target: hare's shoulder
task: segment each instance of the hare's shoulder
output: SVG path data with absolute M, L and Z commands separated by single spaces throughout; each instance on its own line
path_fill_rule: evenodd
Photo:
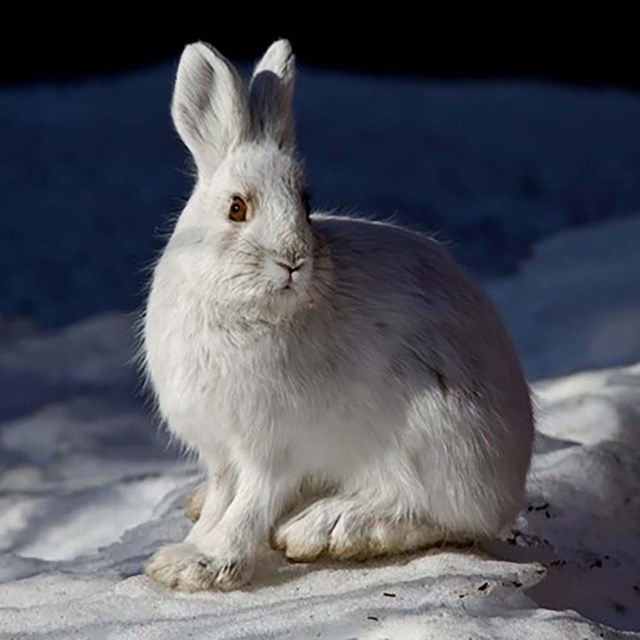
M 322 214 L 315 214 L 312 219 L 314 228 L 328 245 L 336 267 L 356 267 L 360 265 L 378 265 L 380 269 L 388 272 L 391 277 L 399 271 L 410 269 L 414 270 L 431 269 L 446 270 L 459 275 L 460 270 L 444 244 L 430 235 L 409 229 L 390 222 L 380 221 L 364 218 Z
M 348 293 L 356 293 L 372 301 L 378 298 L 405 298 L 409 305 L 451 302 L 461 293 L 477 293 L 478 289 L 473 281 L 455 261 L 444 244 L 431 236 L 390 223 L 361 218 L 318 214 L 313 217 L 313 225 L 329 248 L 333 264 L 336 282 Z

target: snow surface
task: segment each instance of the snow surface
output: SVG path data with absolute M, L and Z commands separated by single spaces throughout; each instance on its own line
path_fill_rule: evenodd
M 456 255 L 481 275 L 512 273 L 536 241 L 566 228 L 640 211 L 640 96 L 621 91 L 568 88 L 553 84 L 513 82 L 428 82 L 421 79 L 378 78 L 301 68 L 295 96 L 300 148 L 307 161 L 313 203 L 316 208 L 337 206 L 397 218 L 423 230 L 436 231 L 452 243 Z M 59 326 L 107 310 L 136 308 L 146 280 L 145 270 L 162 243 L 161 237 L 189 188 L 186 154 L 171 126 L 168 107 L 175 66 L 169 65 L 71 84 L 0 88 L 0 315 L 28 315 L 49 326 Z
M 518 343 L 538 396 L 539 431 L 525 510 L 502 539 L 473 550 L 439 549 L 415 555 L 358 564 L 290 564 L 268 551 L 251 586 L 239 592 L 186 595 L 166 591 L 139 574 L 142 561 L 163 541 L 178 540 L 189 528 L 181 504 L 198 477 L 195 467 L 168 448 L 141 401 L 133 368 L 125 366 L 132 354 L 130 317 L 113 314 L 95 318 L 63 330 L 41 333 L 20 325 L 1 326 L 0 355 L 0 556 L 0 638 L 292 638 L 442 640 L 467 638 L 552 640 L 639 637 L 640 619 L 640 363 L 640 294 L 640 216 L 555 237 L 541 244 L 518 276 L 494 282 L 489 287 Z

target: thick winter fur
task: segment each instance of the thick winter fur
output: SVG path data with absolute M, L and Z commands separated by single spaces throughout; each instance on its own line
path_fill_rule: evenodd
M 292 559 L 311 560 L 321 556 L 360 558 L 415 549 L 442 541 L 474 540 L 496 534 L 519 511 L 531 450 L 533 428 L 530 398 L 514 348 L 488 299 L 437 241 L 393 225 L 305 211 L 304 176 L 295 154 L 291 99 L 294 65 L 289 43 L 280 40 L 269 48 L 246 90 L 230 63 L 207 44 L 188 45 L 179 66 L 173 105 L 174 124 L 196 160 L 197 185 L 156 268 L 145 317 L 144 346 L 147 370 L 169 430 L 198 453 L 209 479 L 191 501 L 190 512 L 197 521 L 185 541 L 161 548 L 146 565 L 147 573 L 161 583 L 183 590 L 236 588 L 250 579 L 256 554 L 269 541 Z M 235 193 L 249 203 L 246 222 L 229 220 L 229 205 Z

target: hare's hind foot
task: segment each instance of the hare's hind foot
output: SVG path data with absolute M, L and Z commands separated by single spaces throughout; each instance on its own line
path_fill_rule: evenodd
M 198 485 L 195 489 L 187 498 L 185 502 L 185 508 L 186 514 L 193 523 L 199 521 L 206 503 L 207 514 L 209 521 L 217 522 L 222 517 L 233 497 L 233 486 L 232 479 L 227 469 L 213 474 Z
M 272 536 L 272 547 L 283 551 L 291 561 L 312 561 L 322 556 L 338 559 L 364 559 L 389 554 L 414 551 L 444 541 L 445 536 L 442 530 L 430 523 L 410 517 L 395 517 L 390 510 L 382 508 L 378 510 L 364 499 L 331 497 L 318 500 L 278 525 Z
M 206 496 L 207 493 L 208 483 L 203 481 L 187 498 L 185 502 L 185 511 L 189 519 L 193 522 L 197 522 L 200 517 Z

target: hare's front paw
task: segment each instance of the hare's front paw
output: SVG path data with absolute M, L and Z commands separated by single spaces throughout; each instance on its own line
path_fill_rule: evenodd
M 183 542 L 162 547 L 149 559 L 144 568 L 146 574 L 159 583 L 176 590 L 192 592 L 214 589 L 229 590 L 238 588 L 247 582 L 251 576 L 251 564 L 247 558 L 218 558 L 203 554 L 194 544 Z

